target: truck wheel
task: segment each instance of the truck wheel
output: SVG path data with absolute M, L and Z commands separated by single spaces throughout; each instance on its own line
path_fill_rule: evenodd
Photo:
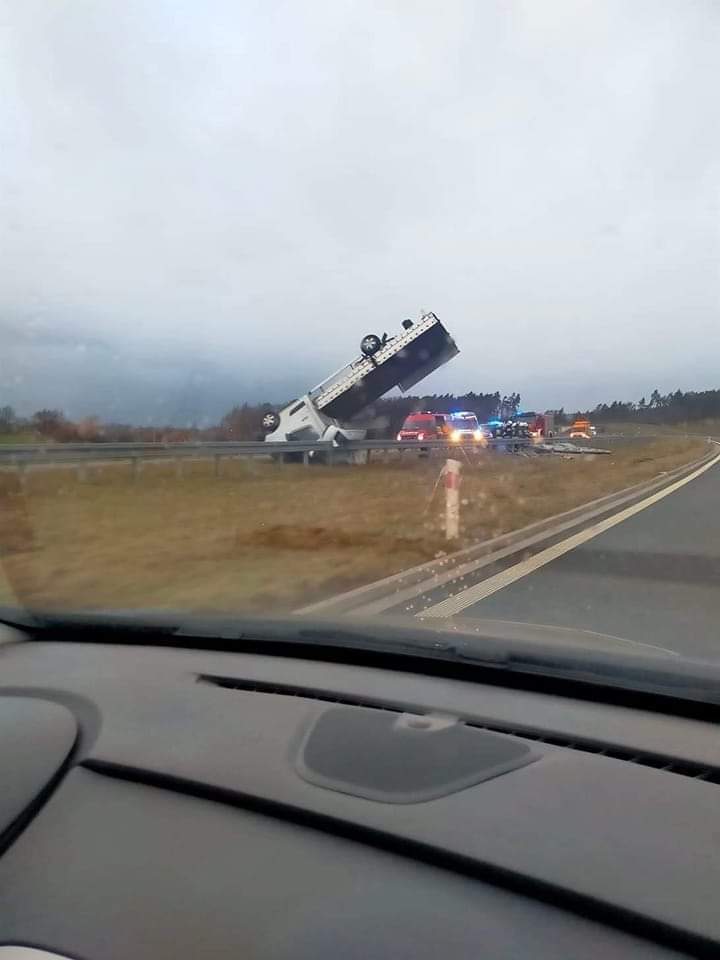
M 367 334 L 362 340 L 360 346 L 361 351 L 364 356 L 370 357 L 377 353 L 382 344 L 381 340 L 376 334 Z
M 280 417 L 276 412 L 270 411 L 265 414 L 262 419 L 262 428 L 265 433 L 272 433 L 280 426 Z

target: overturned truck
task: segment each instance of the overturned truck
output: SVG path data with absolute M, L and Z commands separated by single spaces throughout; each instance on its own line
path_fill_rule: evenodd
M 339 370 L 303 396 L 288 404 L 278 412 L 268 412 L 262 420 L 267 443 L 298 441 L 331 443 L 335 447 L 340 447 L 349 440 L 363 440 L 367 431 L 347 423 L 395 386 L 405 392 L 460 352 L 454 341 L 436 315 L 432 312 L 423 314 L 418 321 L 404 320 L 402 332 L 395 336 L 368 334 L 362 339 L 360 346 L 361 356 Z

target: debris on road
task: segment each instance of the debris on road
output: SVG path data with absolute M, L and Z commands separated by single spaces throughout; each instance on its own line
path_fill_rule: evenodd
M 594 454 L 609 455 L 611 450 L 592 447 L 583 447 L 567 442 L 559 441 L 557 442 L 537 444 L 530 448 L 541 453 L 578 454 Z

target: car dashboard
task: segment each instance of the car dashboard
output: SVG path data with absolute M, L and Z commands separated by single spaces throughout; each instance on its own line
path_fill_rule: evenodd
M 717 956 L 720 948 L 720 746 L 715 722 L 587 699 L 444 676 L 424 672 L 297 655 L 189 649 L 96 642 L 52 642 L 9 629 L 0 638 L 0 760 L 4 774 L 0 810 L 0 944 L 90 960 L 193 957 L 318 958 L 531 957 L 535 958 Z

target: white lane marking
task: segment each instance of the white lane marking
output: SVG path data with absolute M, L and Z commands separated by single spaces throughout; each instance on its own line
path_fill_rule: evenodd
M 673 493 L 708 470 L 720 461 L 720 454 L 697 470 L 636 504 L 564 540 L 453 596 L 447 598 L 417 613 L 417 617 L 445 618 L 456 614 L 495 593 L 624 521 Z

